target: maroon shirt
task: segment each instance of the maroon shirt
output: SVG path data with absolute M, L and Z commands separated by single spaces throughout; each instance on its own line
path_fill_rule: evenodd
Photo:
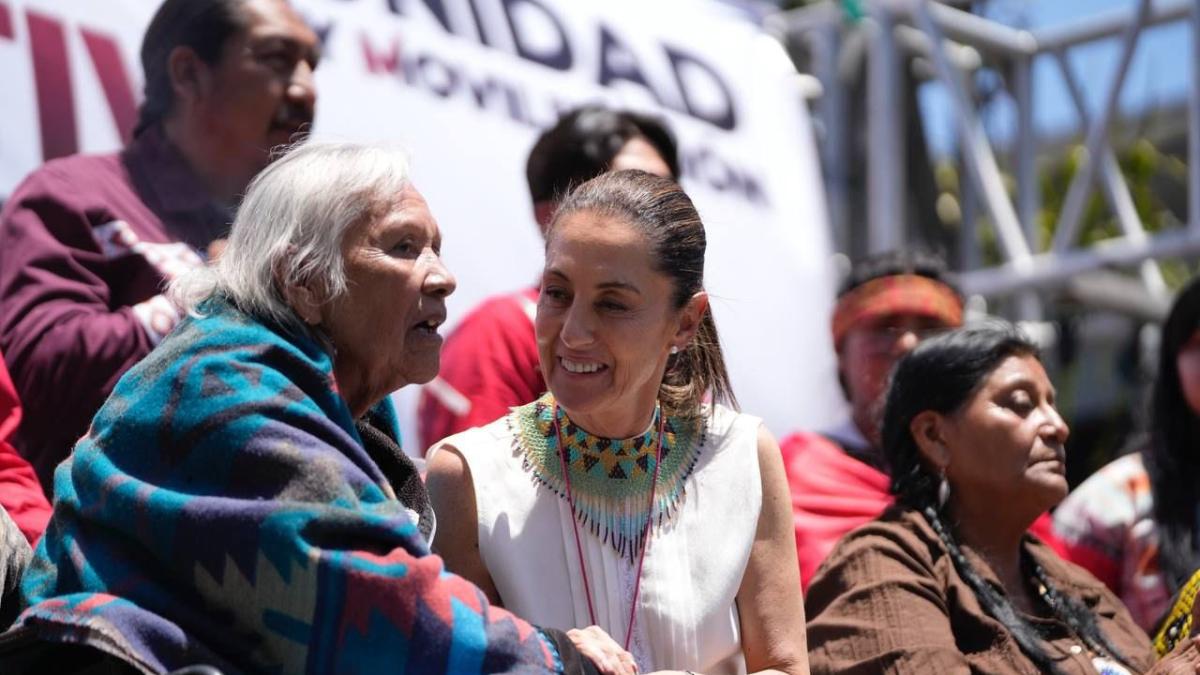
M 148 352 L 179 320 L 178 310 L 161 294 L 164 282 L 203 262 L 200 251 L 227 230 L 231 212 L 212 202 L 178 151 L 154 128 L 141 134 L 120 154 L 97 156 L 77 155 L 48 162 L 25 179 L 10 196 L 0 214 L 0 345 L 26 413 L 13 443 L 34 466 L 46 492 L 51 493 L 53 468 L 65 458 L 121 375 Z

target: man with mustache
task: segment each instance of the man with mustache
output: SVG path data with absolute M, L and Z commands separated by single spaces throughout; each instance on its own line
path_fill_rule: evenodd
M 99 156 L 78 155 L 50 161 L 26 178 L 0 211 L 0 343 L 26 414 L 13 444 L 35 466 L 44 491 L 52 492 L 52 470 L 67 454 L 122 374 L 151 350 L 175 325 L 181 314 L 162 293 L 166 282 L 218 252 L 238 199 L 251 179 L 271 161 L 271 148 L 288 142 L 312 122 L 316 95 L 312 76 L 318 60 L 318 38 L 285 0 L 165 0 L 151 21 L 140 49 L 146 93 L 132 140 L 121 153 Z

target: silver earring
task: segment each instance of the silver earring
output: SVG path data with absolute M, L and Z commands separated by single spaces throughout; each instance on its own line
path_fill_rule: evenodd
M 677 354 L 679 351 L 679 347 L 674 345 L 673 344 L 670 348 L 669 352 L 672 356 L 673 355 Z
M 938 486 L 937 493 L 938 509 L 942 511 L 949 499 L 951 490 L 948 482 L 943 472 Z

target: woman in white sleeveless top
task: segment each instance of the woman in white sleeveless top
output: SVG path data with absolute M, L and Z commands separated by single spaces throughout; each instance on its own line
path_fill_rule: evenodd
M 610 673 L 668 670 L 702 673 L 808 672 L 803 614 L 788 491 L 778 446 L 759 420 L 721 405 L 733 398 L 702 280 L 705 243 L 703 226 L 691 201 L 674 182 L 635 170 L 602 175 L 580 186 L 562 203 L 547 233 L 546 265 L 535 324 L 542 370 L 551 392 L 492 423 L 448 438 L 431 449 L 428 486 L 439 524 L 434 546 L 451 570 L 478 584 L 495 602 L 543 626 L 584 630 L 579 645 Z

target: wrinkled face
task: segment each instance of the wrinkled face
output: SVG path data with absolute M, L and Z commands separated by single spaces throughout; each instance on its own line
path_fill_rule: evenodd
M 708 302 L 700 294 L 682 311 L 673 307 L 673 280 L 653 268 L 649 242 L 629 223 L 585 211 L 565 216 L 550 234 L 535 326 L 543 375 L 551 392 L 573 420 L 592 433 L 610 437 L 627 437 L 642 432 L 651 417 L 671 346 L 683 347 L 694 332 L 690 317 L 696 303 Z
M 1061 501 L 1067 495 L 1068 485 L 1065 475 L 1065 442 L 1070 430 L 1054 406 L 1055 392 L 1040 362 L 1034 356 L 1010 356 L 987 377 L 983 385 L 961 410 L 946 418 L 943 439 L 950 458 L 944 472 L 955 500 L 971 500 L 978 505 L 1019 504 L 1029 508 L 1032 518 Z
M 342 248 L 348 291 L 321 307 L 321 323 L 336 349 L 335 372 L 341 393 L 356 415 L 403 385 L 430 381 L 437 374 L 442 340 L 436 329 L 446 319 L 445 298 L 455 289 L 455 280 L 440 259 L 440 231 L 421 194 L 409 185 L 389 204 L 347 232 Z
M 268 164 L 270 148 L 289 142 L 294 134 L 307 128 L 313 120 L 316 95 L 313 74 L 318 58 L 318 37 L 284 0 L 249 0 L 241 7 L 247 28 L 228 40 L 222 50 L 220 60 L 211 67 L 200 63 L 202 74 L 195 111 L 211 151 L 205 160 L 215 165 L 206 168 L 212 173 L 235 178 L 243 185 Z
M 838 352 L 839 368 L 851 406 L 854 420 L 867 439 L 878 446 L 877 412 L 886 389 L 887 379 L 894 364 L 917 345 L 921 340 L 953 327 L 936 318 L 910 314 L 891 314 L 860 322 L 847 331 Z
M 1200 329 L 1197 329 L 1179 351 L 1176 361 L 1181 387 L 1184 397 L 1193 413 L 1200 416 Z

